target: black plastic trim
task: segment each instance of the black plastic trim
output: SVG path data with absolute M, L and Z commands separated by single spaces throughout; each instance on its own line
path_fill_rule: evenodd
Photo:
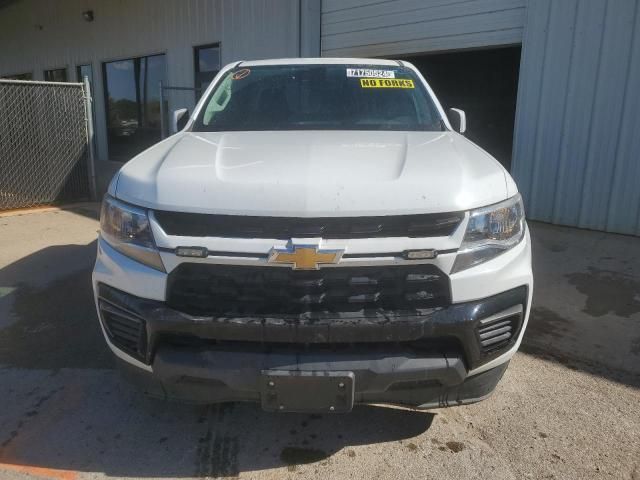
M 431 214 L 421 214 L 389 216 L 337 217 L 322 217 L 316 218 L 292 217 L 244 216 L 179 212 L 157 210 L 153 212 L 157 222 L 166 234 L 193 237 L 264 238 L 276 239 L 305 238 L 347 239 L 393 237 L 408 237 L 413 238 L 450 236 L 464 219 L 464 212 L 447 212 Z
M 446 355 L 415 358 L 400 355 L 378 359 L 380 368 L 371 369 L 371 358 L 365 358 L 363 363 L 356 359 L 337 356 L 325 360 L 321 368 L 336 368 L 344 374 L 346 368 L 354 381 L 353 404 L 391 404 L 427 409 L 462 405 L 481 401 L 491 394 L 507 369 L 509 361 L 482 373 L 469 377 L 460 358 Z M 117 358 L 117 363 L 125 378 L 149 395 L 154 397 L 191 403 L 206 404 L 235 401 L 264 402 L 264 379 L 260 374 L 264 367 L 274 366 L 279 369 L 288 363 L 283 359 L 233 352 L 214 353 L 181 351 L 168 349 L 161 352 L 154 364 L 154 373 L 149 373 Z M 308 412 L 319 411 L 313 397 L 311 402 L 302 401 L 300 411 Z M 300 363 L 295 359 L 292 365 L 297 368 Z M 326 405 L 322 412 L 331 413 Z M 311 371 L 317 371 L 318 365 L 313 365 Z M 302 366 L 310 365 L 302 358 Z M 293 392 L 308 395 L 312 392 Z
M 449 277 L 434 264 L 417 262 L 394 265 L 354 265 L 314 270 L 295 270 L 278 266 L 224 265 L 184 262 L 172 270 L 167 279 L 166 303 L 171 308 L 194 315 L 229 317 L 254 316 L 297 318 L 298 315 L 309 315 L 308 319 L 331 318 L 342 318 L 362 312 L 359 316 L 370 316 L 372 309 L 382 315 L 393 315 L 399 312 L 419 313 L 419 309 L 425 309 L 448 306 L 451 302 Z
M 209 342 L 241 342 L 262 350 L 265 344 L 272 343 L 295 347 L 310 344 L 326 345 L 339 344 L 367 345 L 378 342 L 394 345 L 399 343 L 429 340 L 440 342 L 454 339 L 462 350 L 464 360 L 468 369 L 474 369 L 501 355 L 512 347 L 519 336 L 527 309 L 528 289 L 523 286 L 486 298 L 423 311 L 421 315 L 395 314 L 377 314 L 366 316 L 346 315 L 336 319 L 318 319 L 295 317 L 290 318 L 236 317 L 221 318 L 194 316 L 171 309 L 162 302 L 140 298 L 100 283 L 97 296 L 145 319 L 147 344 L 145 363 L 152 364 L 156 348 L 165 334 L 180 335 Z M 523 304 L 523 314 L 510 342 L 499 349 L 488 353 L 482 351 L 477 331 L 480 320 L 518 304 Z

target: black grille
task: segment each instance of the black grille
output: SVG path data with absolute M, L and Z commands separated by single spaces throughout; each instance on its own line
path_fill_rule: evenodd
M 146 338 L 145 325 L 143 320 L 137 316 L 112 304 L 100 299 L 99 304 L 102 320 L 110 340 L 116 346 L 122 350 L 139 359 L 144 359 L 146 352 Z
M 436 267 L 428 264 L 422 265 L 374 267 L 346 267 L 326 268 L 315 271 L 296 271 L 289 268 L 275 267 L 232 266 L 183 263 L 169 275 L 167 301 L 171 308 L 194 315 L 203 315 L 220 317 L 247 316 L 293 316 L 310 313 L 332 315 L 350 312 L 415 312 L 422 309 L 446 306 L 450 303 L 449 278 Z
M 504 348 L 512 339 L 516 335 L 522 320 L 522 314 L 523 310 L 522 305 L 517 305 L 504 311 L 483 319 L 479 321 L 477 329 L 480 342 L 483 352 L 487 353 Z
M 155 211 L 155 216 L 162 229 L 169 235 L 204 237 L 258 238 L 281 239 L 315 237 L 321 237 L 329 239 L 387 237 L 434 237 L 451 235 L 464 217 L 463 213 L 446 213 L 396 216 L 305 218 L 221 215 Z

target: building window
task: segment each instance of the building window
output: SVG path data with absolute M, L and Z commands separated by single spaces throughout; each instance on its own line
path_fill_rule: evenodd
M 33 76 L 31 72 L 26 73 L 2 76 L 2 78 L 9 80 L 33 80 Z
M 67 72 L 66 68 L 62 68 L 58 69 L 44 70 L 44 80 L 51 82 L 67 82 Z
M 161 133 L 160 100 L 160 81 L 165 82 L 166 72 L 166 60 L 164 54 L 103 63 L 103 76 L 104 80 L 109 156 L 110 160 L 127 161 L 135 155 L 160 140 Z
M 93 85 L 93 76 L 92 67 L 89 63 L 84 65 L 76 65 L 76 76 L 77 82 L 83 83 L 84 77 L 88 77 L 89 82 L 92 87 Z
M 195 81 L 196 95 L 196 100 L 198 100 L 204 91 L 219 71 L 221 67 L 220 50 L 219 44 L 200 46 L 194 48 Z

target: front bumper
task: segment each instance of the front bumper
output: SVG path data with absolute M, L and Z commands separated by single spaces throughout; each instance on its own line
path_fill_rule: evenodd
M 479 375 L 470 376 L 469 372 L 498 359 L 515 347 L 523 327 L 528 300 L 527 287 L 522 286 L 485 299 L 432 310 L 428 314 L 391 319 L 387 317 L 334 320 L 328 322 L 253 318 L 212 318 L 193 316 L 170 309 L 162 302 L 137 297 L 99 283 L 98 300 L 101 323 L 111 347 L 134 357 L 143 368 L 123 362 L 127 375 L 151 395 L 183 401 L 210 403 L 225 401 L 262 401 L 265 409 L 279 409 L 281 398 L 273 397 L 270 405 L 265 399 L 264 379 L 272 372 L 323 374 L 342 373 L 353 378 L 353 391 L 347 407 L 355 403 L 391 403 L 423 408 L 464 404 L 480 400 L 492 391 L 506 368 L 507 361 Z M 509 336 L 485 337 L 486 321 L 508 325 Z M 321 411 L 334 405 L 328 400 L 316 407 L 304 411 Z
M 152 374 L 122 360 L 118 361 L 120 369 L 126 379 L 148 395 L 161 399 L 190 403 L 206 404 L 237 401 L 262 402 L 263 409 L 271 411 L 320 412 L 335 411 L 333 403 L 341 411 L 348 411 L 353 404 L 390 404 L 424 409 L 464 405 L 481 401 L 492 393 L 508 366 L 508 361 L 477 375 L 468 377 L 462 362 L 457 358 L 382 358 L 334 357 L 318 362 L 311 358 L 297 357 L 260 356 L 235 352 L 199 352 L 195 354 L 165 349 L 158 357 Z M 285 372 L 289 376 L 297 376 L 304 372 L 351 374 L 354 380 L 354 392 L 350 403 L 341 405 L 337 394 L 334 402 L 318 403 L 319 389 L 299 389 L 296 393 L 297 406 L 284 405 L 280 398 L 270 398 L 263 380 L 270 371 Z M 341 370 L 325 370 L 337 367 Z
M 391 403 L 427 408 L 468 403 L 483 399 L 493 390 L 520 344 L 530 309 L 532 285 L 530 237 L 528 231 L 524 242 L 493 260 L 450 276 L 452 304 L 446 308 L 438 308 L 419 316 L 332 320 L 328 323 L 255 318 L 212 318 L 193 316 L 167 308 L 166 302 L 167 274 L 146 267 L 122 255 L 100 239 L 93 279 L 95 297 L 105 338 L 129 377 L 151 394 L 164 398 L 208 403 L 223 401 L 257 401 L 265 397 L 264 380 L 270 372 L 321 372 L 353 375 L 353 403 Z M 101 302 L 136 319 L 141 337 L 129 327 L 130 342 L 126 348 L 116 344 L 106 327 L 104 308 L 100 307 Z M 506 313 L 511 315 L 511 336 L 490 348 L 484 348 L 481 342 L 483 320 L 499 318 Z M 440 255 L 435 261 L 441 270 L 449 272 L 456 254 Z M 177 257 L 164 253 L 163 260 L 169 271 L 176 266 Z

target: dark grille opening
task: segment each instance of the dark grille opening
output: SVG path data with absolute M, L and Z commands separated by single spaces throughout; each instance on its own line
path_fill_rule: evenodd
M 364 315 L 373 312 L 383 313 L 387 311 L 419 313 L 419 310 L 450 305 L 450 290 L 448 277 L 435 266 L 427 264 L 423 265 L 372 267 L 348 267 L 326 268 L 315 271 L 297 271 L 284 267 L 233 266 L 183 263 L 170 273 L 168 281 L 167 305 L 172 308 L 189 314 L 222 317 L 245 316 L 280 317 L 284 315 L 318 314 L 333 315 L 349 312 L 360 312 Z
M 111 342 L 116 346 L 127 353 L 143 361 L 146 353 L 146 337 L 145 324 L 143 320 L 135 315 L 100 299 L 99 304 L 103 324 Z
M 464 217 L 463 212 L 393 216 L 301 218 L 287 217 L 242 216 L 187 213 L 163 211 L 155 211 L 154 215 L 163 230 L 169 235 L 205 237 L 259 238 L 282 239 L 313 237 L 321 237 L 330 239 L 388 237 L 429 237 L 448 236 L 453 233 Z
M 480 344 L 484 353 L 488 353 L 505 347 L 517 333 L 522 320 L 523 309 L 522 305 L 518 305 L 481 320 L 480 321 L 477 328 Z

